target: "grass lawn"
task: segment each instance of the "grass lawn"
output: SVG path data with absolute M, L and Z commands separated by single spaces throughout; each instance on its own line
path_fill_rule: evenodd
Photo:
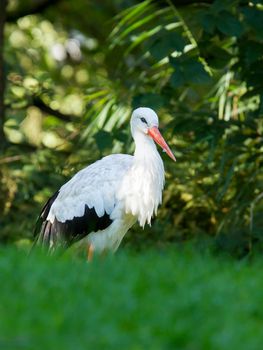
M 180 247 L 180 249 L 134 253 L 122 248 L 115 256 L 97 258 L 90 264 L 82 259 L 71 255 L 59 257 L 48 257 L 38 252 L 29 257 L 22 251 L 12 248 L 1 248 L 0 253 L 0 349 L 52 350 L 111 349 L 186 349 L 191 350 L 220 349 L 257 350 L 262 348 L 263 340 L 263 259 L 259 257 L 252 262 L 235 260 L 224 257 L 217 257 Z

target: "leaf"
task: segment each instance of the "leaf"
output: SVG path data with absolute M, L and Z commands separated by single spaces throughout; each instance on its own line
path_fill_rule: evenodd
M 234 159 L 234 160 L 226 175 L 225 176 L 225 181 L 222 189 L 219 193 L 218 191 L 217 198 L 215 198 L 219 201 L 222 200 L 227 191 L 229 187 L 235 171 L 235 167 L 237 162 L 237 159 Z
M 255 41 L 249 40 L 245 41 L 242 41 L 241 46 L 241 53 L 244 57 L 246 64 L 250 64 L 256 61 L 262 57 L 263 55 L 263 47 L 261 43 Z
M 181 52 L 182 52 L 185 46 L 186 42 L 184 38 L 179 34 L 177 32 L 167 31 L 160 31 L 159 36 L 159 38 L 154 41 L 149 50 L 151 54 L 155 59 L 160 60 L 168 56 L 174 52 L 176 51 Z
M 225 11 L 221 11 L 218 16 L 217 18 L 217 22 L 216 24 L 218 29 L 224 34 L 229 36 L 233 36 L 240 37 L 242 34 L 244 30 L 242 25 L 240 21 L 233 15 L 229 12 Z
M 222 10 L 229 9 L 233 8 L 233 6 L 236 6 L 238 2 L 238 0 L 215 0 L 211 6 L 211 12 L 218 13 L 222 11 Z
M 160 94 L 152 93 L 145 93 L 147 94 L 142 94 L 136 95 L 133 99 L 133 103 L 132 101 L 133 108 L 137 108 L 143 106 L 147 106 L 154 109 L 158 109 L 164 106 L 165 102 L 165 98 L 164 97 L 159 95 Z
M 242 10 L 243 16 L 244 14 L 246 24 L 254 31 L 259 40 L 262 40 L 263 32 L 263 24 L 262 26 L 263 20 L 263 11 L 255 7 L 247 7 Z
M 177 87 L 184 84 L 205 84 L 210 83 L 211 79 L 209 75 L 204 68 L 201 62 L 198 61 L 198 58 L 190 58 L 186 56 L 182 56 L 178 58 L 174 58 L 170 59 L 170 62 L 175 69 L 174 73 L 172 75 L 170 80 L 173 87 Z
M 183 71 L 179 69 L 176 69 L 172 75 L 171 74 L 170 82 L 172 86 L 172 87 L 177 88 L 185 84 L 185 79 Z
M 202 15 L 200 19 L 200 22 L 202 26 L 205 31 L 211 34 L 213 33 L 216 27 L 216 17 L 212 13 L 208 12 Z
M 189 83 L 198 84 L 205 84 L 209 83 L 211 79 L 209 75 L 205 70 L 202 64 L 199 62 L 193 59 L 189 59 L 184 65 L 185 78 Z
M 103 152 L 104 150 L 109 148 L 112 147 L 113 139 L 111 133 L 108 132 L 103 130 L 101 130 L 97 132 L 95 136 L 95 140 L 100 151 Z
M 114 139 L 115 139 L 123 143 L 127 142 L 127 138 L 128 138 L 127 132 L 118 130 L 115 130 L 114 135 Z
M 232 55 L 226 50 L 218 46 L 212 45 L 206 50 L 204 50 L 205 55 L 207 63 L 208 63 L 211 68 L 219 69 L 223 69 L 230 61 L 232 57 Z

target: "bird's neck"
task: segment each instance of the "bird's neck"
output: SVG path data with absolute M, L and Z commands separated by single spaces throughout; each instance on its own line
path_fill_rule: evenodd
M 135 143 L 135 149 L 134 156 L 135 162 L 144 162 L 144 163 L 147 167 L 149 163 L 154 162 L 155 162 L 157 158 L 159 161 L 160 157 L 160 156 L 157 150 L 156 146 L 154 142 L 149 136 L 144 134 L 140 132 L 138 132 L 133 135 Z
M 164 169 L 162 160 L 152 139 L 146 135 L 138 133 L 133 135 L 135 143 L 134 162 L 125 182 L 125 207 L 126 213 L 130 213 L 138 218 L 140 225 L 143 226 L 147 221 L 150 225 L 151 217 L 157 212 L 157 208 L 161 201 L 162 197 L 162 192 L 164 184 Z

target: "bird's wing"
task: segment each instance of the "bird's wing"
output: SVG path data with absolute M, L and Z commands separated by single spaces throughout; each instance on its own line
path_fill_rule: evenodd
M 54 245 L 59 241 L 63 244 L 67 244 L 82 238 L 91 232 L 103 229 L 112 224 L 111 214 L 116 204 L 116 193 L 124 175 L 132 165 L 133 156 L 117 154 L 105 157 L 80 171 L 64 185 L 48 200 L 41 213 L 38 222 L 41 229 L 36 228 L 38 236 L 37 241 L 45 244 L 49 246 Z

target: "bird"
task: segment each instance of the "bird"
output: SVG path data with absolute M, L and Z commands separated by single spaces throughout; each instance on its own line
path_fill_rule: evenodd
M 78 172 L 55 193 L 45 204 L 38 218 L 35 230 L 35 244 L 47 248 L 51 253 L 58 248 L 67 248 L 79 241 L 85 244 L 87 248 L 87 259 L 92 260 L 94 252 L 101 253 L 110 251 L 115 252 L 118 248 L 123 238 L 127 232 L 137 221 L 142 228 L 147 224 L 151 225 L 151 219 L 157 214 L 157 210 L 162 201 L 162 193 L 164 186 L 165 178 L 163 162 L 155 143 L 159 145 L 173 161 L 177 161 L 175 157 L 159 130 L 159 122 L 157 114 L 153 109 L 146 107 L 139 107 L 133 111 L 130 121 L 131 134 L 135 143 L 135 150 L 133 155 L 123 154 L 114 154 L 106 156 L 83 169 Z

